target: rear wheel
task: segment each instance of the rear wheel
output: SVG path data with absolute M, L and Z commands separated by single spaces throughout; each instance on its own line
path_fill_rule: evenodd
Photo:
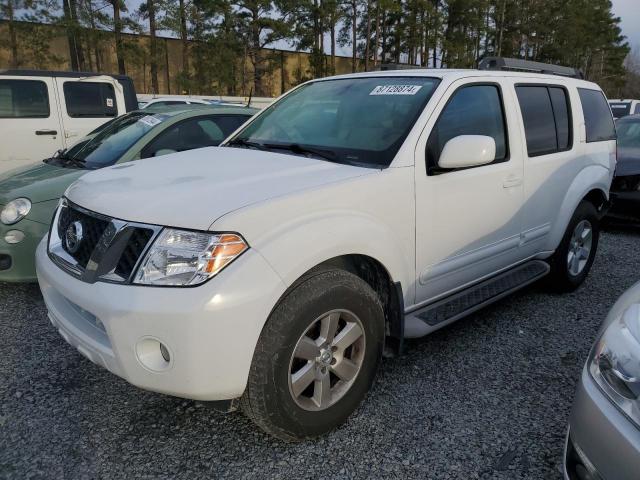
M 599 240 L 600 228 L 600 222 L 597 210 L 591 202 L 583 201 L 576 210 L 570 222 L 560 245 L 550 261 L 551 269 L 549 280 L 550 284 L 555 290 L 564 292 L 573 291 L 583 283 L 588 275 L 594 260 Z
M 369 285 L 357 276 L 343 270 L 323 270 L 314 272 L 304 278 L 285 296 L 272 313 L 264 328 L 255 351 L 246 391 L 242 399 L 242 408 L 246 415 L 267 432 L 284 440 L 295 441 L 322 435 L 344 422 L 363 400 L 373 381 L 382 355 L 384 336 L 384 314 L 379 298 Z

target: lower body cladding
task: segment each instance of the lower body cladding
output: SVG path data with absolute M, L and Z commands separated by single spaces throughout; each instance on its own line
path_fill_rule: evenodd
M 255 347 L 263 326 L 274 304 L 287 287 L 257 252 L 249 250 L 230 267 L 203 285 L 189 288 L 181 287 L 169 288 L 114 284 L 101 282 L 93 284 L 84 283 L 63 271 L 50 260 L 43 240 L 36 251 L 36 264 L 39 282 L 51 321 L 66 341 L 93 362 L 143 389 L 195 400 L 218 401 L 238 398 L 244 393 Z
M 574 480 L 637 480 L 640 476 L 640 431 L 601 391 L 585 368 L 578 388 L 571 416 L 565 456 L 565 479 Z

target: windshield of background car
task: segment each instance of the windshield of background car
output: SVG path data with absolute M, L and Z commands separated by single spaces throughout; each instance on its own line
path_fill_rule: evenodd
M 324 80 L 310 83 L 299 88 L 269 107 L 254 121 L 228 142 L 228 146 L 245 146 L 277 151 L 288 150 L 294 153 L 315 156 L 308 150 L 325 155 L 315 155 L 335 162 L 383 168 L 389 166 L 439 82 L 436 78 L 408 77 L 377 77 Z
M 621 148 L 640 148 L 640 119 L 632 121 L 628 120 L 618 122 L 616 125 L 618 146 Z
M 126 151 L 134 145 L 138 140 L 152 129 L 167 119 L 169 115 L 157 114 L 148 114 L 141 112 L 132 112 L 117 119 L 105 128 L 98 131 L 98 133 L 78 149 L 73 149 L 64 153 L 59 160 L 69 162 L 72 166 L 93 169 L 114 165 Z

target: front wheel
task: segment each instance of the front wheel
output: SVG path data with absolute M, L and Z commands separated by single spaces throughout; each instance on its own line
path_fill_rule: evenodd
M 297 441 L 322 435 L 344 422 L 363 400 L 373 381 L 382 355 L 384 338 L 384 314 L 379 298 L 369 285 L 357 276 L 343 270 L 320 270 L 307 275 L 280 302 L 269 318 L 258 341 L 251 366 L 247 388 L 241 402 L 244 413 L 267 433 L 288 441 Z
M 573 291 L 583 283 L 588 275 L 594 261 L 600 234 L 600 220 L 595 206 L 591 202 L 583 201 L 576 210 L 570 222 L 563 238 L 557 250 L 550 260 L 551 270 L 549 277 L 549 283 L 556 291 L 565 292 Z

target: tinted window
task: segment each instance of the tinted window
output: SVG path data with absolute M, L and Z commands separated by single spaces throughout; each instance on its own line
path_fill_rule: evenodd
M 327 158 L 335 162 L 381 167 L 385 167 L 390 164 L 438 84 L 438 79 L 423 77 L 361 77 L 345 79 L 322 80 L 303 85 L 269 107 L 253 122 L 229 142 L 228 146 L 247 146 L 247 142 L 260 143 L 259 147 L 288 154 L 302 147 L 323 153 L 292 153 L 315 158 Z
M 567 93 L 563 88 L 555 87 L 549 87 L 549 93 L 552 104 L 555 122 L 557 137 L 558 150 L 562 151 L 570 149 L 572 141 L 571 134 L 571 121 L 570 106 Z
M 517 87 L 516 90 L 523 118 L 528 154 L 531 157 L 556 152 L 558 148 L 557 143 L 556 130 L 553 109 L 547 87 L 543 86 L 529 86 L 527 87 Z
M 623 103 L 610 103 L 610 107 L 613 114 L 614 118 L 620 118 L 629 115 L 631 112 L 631 102 L 625 102 Z
M 92 82 L 65 82 L 63 87 L 67 112 L 72 117 L 113 117 L 117 116 L 117 108 L 114 90 L 111 84 Z
M 496 156 L 494 162 L 504 161 L 507 157 L 506 131 L 502 103 L 498 87 L 490 85 L 474 85 L 459 89 L 451 98 L 440 116 L 430 135 L 427 145 L 427 159 L 428 173 L 439 173 L 438 162 L 443 149 L 447 142 L 453 138 L 462 135 L 483 135 L 492 137 L 496 144 Z
M 165 154 L 212 146 L 217 146 L 232 132 L 249 118 L 248 116 L 213 116 L 209 117 L 200 117 L 183 121 L 169 128 L 157 136 L 141 153 L 141 158 L 147 158 Z
M 44 82 L 31 80 L 0 80 L 0 118 L 48 118 L 50 113 L 48 93 L 47 86 Z
M 616 138 L 615 128 L 612 116 L 611 110 L 602 92 L 598 90 L 582 89 L 578 89 L 585 119 L 586 129 L 586 138 L 587 142 L 594 142 L 612 140 Z
M 640 112 L 640 103 L 637 103 L 635 107 L 634 114 L 639 114 Z

